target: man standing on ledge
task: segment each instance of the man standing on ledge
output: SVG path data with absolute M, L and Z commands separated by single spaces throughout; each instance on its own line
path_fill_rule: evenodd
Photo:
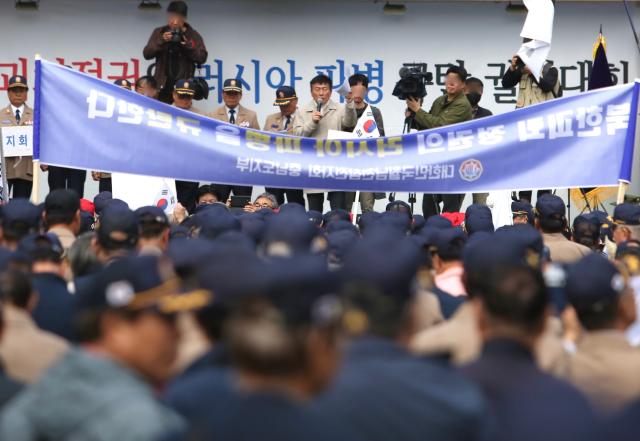
M 26 105 L 28 93 L 27 81 L 25 76 L 14 76 L 9 79 L 8 90 L 9 106 L 2 110 L 2 117 L 0 120 L 0 127 L 31 125 L 33 124 L 33 110 Z M 5 161 L 8 186 L 13 198 L 30 198 L 33 184 L 33 169 L 31 156 L 7 157 Z
M 419 101 L 411 97 L 407 99 L 408 109 L 415 114 L 415 125 L 420 131 L 449 125 L 471 120 L 473 116 L 471 105 L 464 92 L 467 73 L 465 69 L 459 66 L 452 66 L 447 70 L 445 83 L 446 93 L 435 100 L 429 112 L 422 110 Z M 425 194 L 423 198 L 423 213 L 425 218 L 440 213 L 440 201 L 444 202 L 442 212 L 460 212 L 465 194 L 449 194 L 439 195 Z
M 342 131 L 348 128 L 354 127 L 357 123 L 357 116 L 353 100 L 349 97 L 345 106 L 340 105 L 331 100 L 331 96 L 333 88 L 332 81 L 327 75 L 318 75 L 310 81 L 312 101 L 300 110 L 300 118 L 295 121 L 293 134 L 297 136 L 311 137 L 318 139 L 326 139 L 330 130 Z M 324 192 L 316 190 L 306 191 L 310 210 L 324 212 Z M 329 192 L 328 196 L 332 209 L 346 209 L 346 192 Z

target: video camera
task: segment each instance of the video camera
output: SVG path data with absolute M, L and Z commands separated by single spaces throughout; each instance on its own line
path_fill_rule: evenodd
M 392 93 L 392 95 L 397 97 L 401 100 L 405 100 L 409 97 L 412 97 L 417 100 L 426 96 L 427 94 L 425 85 L 433 80 L 433 74 L 426 71 L 427 66 L 424 62 L 423 64 L 405 64 L 399 71 L 400 80 L 396 84 Z

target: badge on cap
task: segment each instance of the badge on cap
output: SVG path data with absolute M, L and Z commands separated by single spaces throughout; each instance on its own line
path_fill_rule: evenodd
M 125 281 L 119 281 L 113 283 L 108 286 L 105 293 L 108 304 L 113 307 L 122 307 L 128 305 L 134 297 L 135 293 L 132 285 Z
M 232 86 L 236 86 L 236 81 L 237 80 L 233 79 L 230 81 L 230 85 Z
M 190 88 L 189 82 L 187 81 L 185 81 L 183 87 L 183 88 L 187 89 Z

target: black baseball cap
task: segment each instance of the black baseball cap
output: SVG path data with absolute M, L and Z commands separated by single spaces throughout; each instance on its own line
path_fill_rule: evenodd
M 169 226 L 169 221 L 167 216 L 163 209 L 156 206 L 145 206 L 137 209 L 134 212 L 138 219 L 138 223 L 155 223 L 167 226 Z
M 103 210 L 97 230 L 97 236 L 99 244 L 108 249 L 132 249 L 137 243 L 139 234 L 138 225 L 138 218 L 134 212 L 127 208 L 116 205 L 112 206 L 108 206 Z
M 45 199 L 44 208 L 46 213 L 64 213 L 75 212 L 80 209 L 80 199 L 78 195 L 74 190 L 68 189 L 58 189 L 50 192 Z

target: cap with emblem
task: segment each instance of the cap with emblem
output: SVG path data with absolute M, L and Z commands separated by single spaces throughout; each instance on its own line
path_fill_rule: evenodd
M 533 225 L 534 221 L 533 208 L 531 204 L 525 201 L 513 201 L 511 204 L 511 209 L 513 218 L 526 218 L 527 223 L 529 223 Z
M 125 79 L 119 79 L 114 81 L 114 84 L 120 87 L 128 90 L 132 90 L 132 83 Z
M 604 310 L 607 306 L 616 302 L 625 288 L 624 278 L 613 263 L 603 256 L 594 253 L 584 257 L 579 261 L 567 267 L 565 292 L 569 301 L 579 314 L 584 311 L 595 313 Z
M 613 216 L 613 220 L 615 224 L 624 225 L 640 225 L 640 206 L 627 203 L 616 205 Z
M 297 98 L 295 89 L 289 86 L 283 86 L 278 88 L 276 92 L 276 99 L 273 106 L 283 106 L 288 104 Z
M 174 86 L 174 90 L 178 95 L 187 96 L 194 96 L 195 92 L 195 85 L 193 79 L 180 79 L 176 81 Z
M 100 222 L 97 231 L 97 235 L 98 243 L 103 247 L 109 249 L 132 249 L 137 244 L 139 232 L 138 229 L 138 219 L 134 212 L 124 206 L 110 204 L 102 212 L 100 216 Z
M 78 293 L 77 300 L 78 311 L 122 310 L 131 311 L 154 310 L 161 313 L 170 314 L 202 308 L 209 304 L 213 297 L 211 292 L 204 290 L 199 290 L 181 293 L 181 285 L 168 258 L 146 255 L 125 257 L 109 265 L 98 274 L 89 288 Z
M 234 92 L 241 93 L 242 91 L 242 86 L 241 82 L 237 79 L 226 79 L 224 82 L 223 87 L 223 91 L 226 92 Z
M 139 208 L 134 211 L 135 215 L 137 216 L 140 223 L 154 223 L 169 226 L 169 221 L 165 212 L 160 208 L 156 206 L 145 206 Z
M 18 75 L 9 78 L 9 80 L 8 89 L 19 88 L 28 89 L 27 81 L 26 77 Z

